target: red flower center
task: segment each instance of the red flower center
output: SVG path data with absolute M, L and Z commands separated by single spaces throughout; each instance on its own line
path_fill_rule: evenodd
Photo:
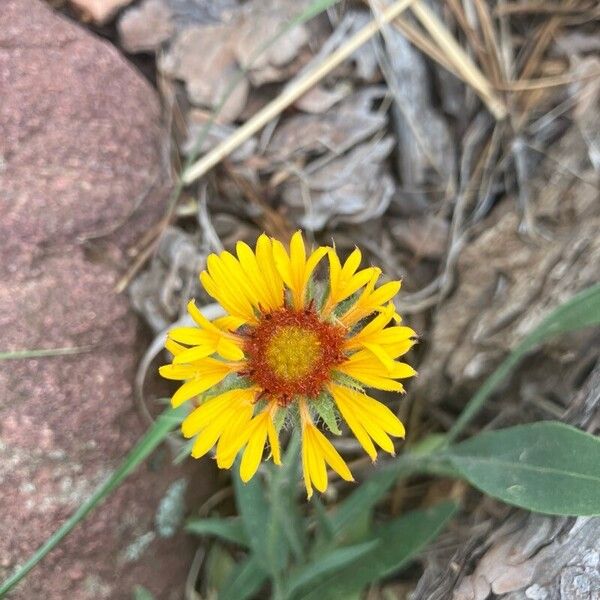
M 345 357 L 342 351 L 344 338 L 343 328 L 320 320 L 318 315 L 312 308 L 301 311 L 283 308 L 264 315 L 258 325 L 247 334 L 244 350 L 247 356 L 248 368 L 245 372 L 253 382 L 262 388 L 265 394 L 276 398 L 281 405 L 288 405 L 296 395 L 313 398 L 319 395 L 325 382 L 329 380 L 332 368 L 342 362 Z

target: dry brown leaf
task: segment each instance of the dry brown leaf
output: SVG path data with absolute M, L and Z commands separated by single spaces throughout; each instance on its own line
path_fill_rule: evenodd
M 387 171 L 383 162 L 392 150 L 394 143 L 393 138 L 389 137 L 371 143 L 360 145 L 347 154 L 328 163 L 310 175 L 303 174 L 283 186 L 282 197 L 284 202 L 293 209 L 297 216 L 297 222 L 302 228 L 312 231 L 322 230 L 329 222 L 361 223 L 381 216 L 388 207 L 395 190 L 394 180 Z
M 234 121 L 240 114 L 246 103 L 249 90 L 248 80 L 240 74 L 233 49 L 235 26 L 230 24 L 217 24 L 190 27 L 179 34 L 169 51 L 159 60 L 159 68 L 164 74 L 184 81 L 188 97 L 193 104 L 211 109 L 217 109 L 234 79 L 239 81 L 219 112 L 219 120 L 226 123 Z
M 307 113 L 318 114 L 322 113 L 330 109 L 344 98 L 350 93 L 350 86 L 343 83 L 341 83 L 331 88 L 327 88 L 322 85 L 318 85 L 310 90 L 295 102 L 294 106 L 299 109 Z
M 286 161 L 303 154 L 316 153 L 321 154 L 328 151 L 340 154 L 387 126 L 387 118 L 385 114 L 374 110 L 373 104 L 385 94 L 385 89 L 381 87 L 373 87 L 361 90 L 339 105 L 320 115 L 296 115 L 289 118 L 276 130 L 269 148 L 269 154 L 273 160 Z
M 188 133 L 187 138 L 182 147 L 183 153 L 188 156 L 195 152 L 204 153 L 209 151 L 224 139 L 231 135 L 235 129 L 233 126 L 221 123 L 212 123 L 207 129 L 207 125 L 210 121 L 210 116 L 207 112 L 197 109 L 192 109 L 187 113 Z M 228 157 L 233 162 L 238 162 L 246 160 L 253 155 L 257 146 L 256 138 L 251 138 L 247 140 Z M 198 140 L 202 136 L 205 138 L 199 148 L 195 147 Z
M 175 33 L 175 25 L 172 19 L 173 15 L 167 4 L 162 0 L 147 0 L 141 4 L 126 11 L 118 23 L 118 29 L 121 42 L 126 50 L 133 53 L 155 51 Z
M 233 38 L 233 50 L 238 63 L 246 72 L 253 85 L 257 86 L 270 82 L 281 81 L 288 78 L 288 73 L 283 67 L 295 59 L 299 51 L 308 41 L 307 29 L 301 23 L 273 41 L 273 37 L 288 20 L 300 12 L 302 3 L 277 1 L 266 3 L 262 0 L 258 0 L 247 5 L 243 14 L 236 20 Z

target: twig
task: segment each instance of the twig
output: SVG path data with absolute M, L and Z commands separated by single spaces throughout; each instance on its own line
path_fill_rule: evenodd
M 184 184 L 189 185 L 206 173 L 284 110 L 292 104 L 339 65 L 376 34 L 385 25 L 389 23 L 409 7 L 415 0 L 397 0 L 384 11 L 379 18 L 373 20 L 360 30 L 343 45 L 335 51 L 315 69 L 301 77 L 294 83 L 252 117 L 243 125 L 206 155 L 193 164 L 183 172 L 181 179 Z
M 411 7 L 412 11 L 421 24 L 436 42 L 460 75 L 477 93 L 497 120 L 501 120 L 507 116 L 507 109 L 504 103 L 496 94 L 491 84 L 476 66 L 468 55 L 458 43 L 445 26 L 438 18 L 435 13 L 419 0 L 415 0 Z

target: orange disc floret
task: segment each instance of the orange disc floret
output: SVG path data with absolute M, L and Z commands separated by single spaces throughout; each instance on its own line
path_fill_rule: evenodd
M 257 325 L 248 332 L 244 344 L 244 351 L 247 357 L 247 367 L 243 373 L 264 390 L 262 395 L 275 397 L 281 406 L 286 406 L 297 396 L 312 398 L 317 397 L 330 377 L 331 370 L 345 360 L 343 349 L 345 331 L 341 327 L 322 321 L 314 309 L 310 307 L 303 310 L 283 308 L 264 314 Z

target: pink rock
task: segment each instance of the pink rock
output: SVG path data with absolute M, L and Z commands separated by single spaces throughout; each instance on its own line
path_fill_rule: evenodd
M 152 88 L 130 68 L 114 49 L 57 15 L 37 0 L 3 0 L 0 12 L 0 210 L 0 312 L 1 350 L 97 345 L 93 351 L 71 356 L 0 362 L 0 580 L 7 578 L 79 505 L 118 464 L 147 427 L 138 414 L 131 394 L 134 370 L 145 343 L 126 297 L 113 292 L 119 276 L 115 265 L 126 266 L 125 251 L 163 214 L 167 190 L 160 155 L 159 105 Z M 16 599 L 78 600 L 130 598 L 134 584 L 146 586 L 159 599 L 180 598 L 194 543 L 168 525 L 185 508 L 183 491 L 192 471 L 173 467 L 167 448 L 161 448 L 30 574 L 10 597 Z M 127 224 L 91 248 L 79 239 L 121 223 Z M 210 476 L 196 477 L 205 488 L 192 490 L 197 497 L 209 490 Z M 175 508 L 165 522 L 165 507 Z M 138 211 L 134 210 L 140 197 L 144 198 Z

